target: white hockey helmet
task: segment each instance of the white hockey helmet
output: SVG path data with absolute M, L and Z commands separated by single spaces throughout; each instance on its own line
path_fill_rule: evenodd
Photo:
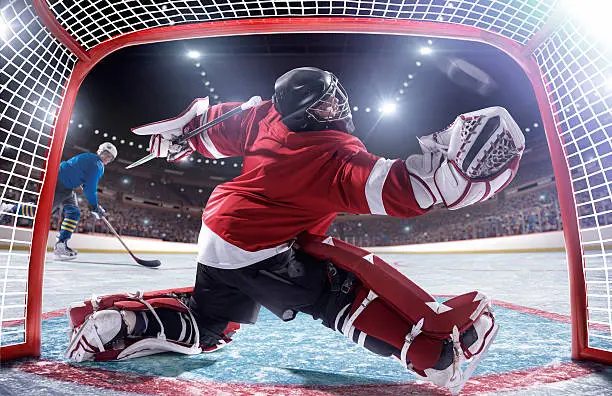
M 116 148 L 115 145 L 109 142 L 103 142 L 99 147 L 97 151 L 97 154 L 99 157 L 101 153 L 105 151 L 111 154 L 113 158 L 113 160 L 116 158 L 118 153 Z

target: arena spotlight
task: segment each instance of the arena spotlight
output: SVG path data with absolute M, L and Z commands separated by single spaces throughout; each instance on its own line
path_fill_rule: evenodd
M 433 53 L 433 49 L 430 47 L 422 47 L 419 49 L 419 53 L 422 55 L 429 55 Z
M 535 128 L 538 128 L 539 126 L 539 122 L 538 124 L 537 122 L 533 124 L 534 129 Z
M 9 24 L 6 22 L 4 18 L 0 15 L 0 39 L 2 40 L 6 40 L 8 37 L 8 35 L 10 28 Z
M 129 143 L 129 146 L 133 146 L 134 144 L 133 140 L 132 142 L 131 140 Z
M 412 74 L 408 74 L 408 78 L 411 79 L 415 78 L 414 77 L 414 75 Z M 404 86 L 407 86 L 407 82 L 406 85 Z
M 404 229 L 405 232 L 409 232 L 411 230 L 410 226 L 405 226 Z
M 103 137 L 106 137 L 104 138 L 108 137 L 108 133 L 105 132 L 103 135 Z
M 79 123 L 77 126 L 78 128 L 82 128 L 83 126 L 83 124 Z
M 357 112 L 359 109 L 359 107 L 358 106 L 354 106 L 353 109 L 353 111 Z
M 366 113 L 368 113 L 372 110 L 368 107 L 366 107 L 365 110 Z
M 422 62 L 418 61 L 415 62 L 415 63 L 417 67 L 421 67 L 422 66 Z
M 197 160 L 197 163 L 201 163 L 202 161 L 201 157 L 200 159 L 199 157 Z
M 143 147 L 142 143 L 141 145 L 140 143 L 138 146 L 138 149 L 142 149 Z
M 198 193 L 202 193 L 204 191 L 202 189 L 198 189 Z
M 123 139 L 121 139 L 120 142 L 121 144 L 125 144 L 125 140 Z
M 397 106 L 395 103 L 390 102 L 386 102 L 382 104 L 381 109 L 383 115 L 389 115 L 395 113 Z
M 149 220 L 148 219 L 144 219 L 144 224 L 147 225 L 149 224 Z
M 94 132 L 94 134 L 98 135 L 100 132 L 97 128 Z
M 123 184 L 129 184 L 130 181 L 129 178 L 124 178 L 123 180 Z
M 528 127 L 523 129 L 525 130 L 523 131 L 527 132 L 530 132 L 530 128 Z
M 612 47 L 612 25 L 609 21 L 609 16 L 612 9 L 612 3 L 608 0 L 590 0 L 586 1 L 570 0 L 562 0 L 561 6 L 568 17 L 574 19 L 579 23 L 584 26 L 585 30 L 591 33 L 593 37 Z M 597 9 L 597 13 L 592 11 Z
M 188 57 L 192 59 L 198 59 L 200 57 L 200 53 L 198 51 L 194 50 L 189 50 L 187 53 L 187 57 Z
M 430 40 L 427 40 L 428 45 L 433 45 L 433 40 L 429 39 Z

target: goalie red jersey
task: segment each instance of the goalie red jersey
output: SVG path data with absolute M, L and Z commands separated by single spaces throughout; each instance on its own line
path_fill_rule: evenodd
M 403 160 L 388 160 L 369 153 L 359 139 L 344 132 L 331 130 L 302 133 L 289 131 L 271 102 L 267 101 L 222 123 L 191 139 L 192 148 L 209 158 L 244 156 L 244 166 L 240 176 L 217 187 L 211 196 L 203 214 L 204 224 L 220 237 L 241 249 L 252 251 L 275 247 L 287 242 L 304 230 L 323 235 L 338 212 L 369 214 L 386 214 L 399 217 L 410 217 L 424 213 L 415 200 L 410 184 L 408 171 Z M 208 121 L 239 105 L 234 102 L 211 107 L 208 112 Z

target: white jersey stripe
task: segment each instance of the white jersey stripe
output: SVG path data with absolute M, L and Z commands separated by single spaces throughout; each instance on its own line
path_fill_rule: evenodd
M 395 160 L 391 160 L 383 158 L 380 158 L 373 167 L 366 183 L 365 190 L 366 198 L 371 214 L 388 215 L 384 207 L 382 192 L 387 176 Z
M 226 158 L 227 156 L 219 152 L 213 143 L 209 136 L 207 131 L 205 131 L 199 134 L 199 138 L 202 143 L 208 151 L 212 154 L 214 158 Z

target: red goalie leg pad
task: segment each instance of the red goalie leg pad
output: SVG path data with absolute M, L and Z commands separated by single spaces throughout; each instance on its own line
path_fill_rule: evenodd
M 372 301 L 357 318 L 353 324 L 354 327 L 361 332 L 394 346 L 398 351 L 397 358 L 401 358 L 399 353 L 402 349 L 406 341 L 406 335 L 410 333 L 414 326 L 406 321 L 392 309 L 382 300 L 382 299 L 378 298 Z M 442 340 L 436 339 L 422 335 L 417 337 L 412 343 L 407 354 L 407 358 L 415 369 L 421 371 L 434 366 L 439 360 L 442 350 Z M 370 291 L 362 286 L 357 291 L 357 296 L 348 316 L 349 317 L 356 311 L 369 292 Z
M 138 305 L 145 306 L 135 298 L 136 294 L 126 293 L 121 293 L 103 296 L 94 296 L 90 299 L 86 300 L 81 303 L 74 303 L 69 306 L 67 313 L 70 320 L 70 324 L 72 328 L 80 326 L 90 315 L 96 311 L 109 309 L 117 306 L 116 304 L 122 302 L 132 302 Z M 169 289 L 142 293 L 141 298 L 146 301 L 158 298 L 166 298 L 169 300 L 175 300 L 176 297 L 189 296 L 193 291 L 193 287 Z M 134 310 L 143 310 L 141 309 L 132 309 L 127 307 L 119 309 Z
M 368 251 L 334 238 L 309 234 L 302 234 L 298 239 L 299 248 L 315 257 L 333 262 L 338 267 L 355 274 L 365 287 L 373 291 L 383 300 L 398 314 L 409 323 L 416 324 L 423 318 L 422 331 L 430 336 L 447 340 L 455 325 L 461 333 L 471 326 L 474 321 L 489 303 L 485 296 L 475 291 L 461 296 L 443 303 L 438 303 L 436 299 L 383 260 Z

